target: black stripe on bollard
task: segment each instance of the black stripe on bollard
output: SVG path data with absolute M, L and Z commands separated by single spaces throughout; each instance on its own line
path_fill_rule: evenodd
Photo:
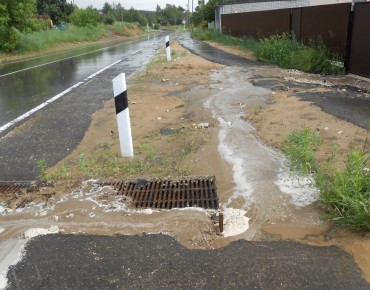
M 166 47 L 167 49 L 170 45 L 170 42 L 168 42 L 170 41 L 166 42 Z
M 121 112 L 128 108 L 128 102 L 127 91 L 124 91 L 115 97 L 115 101 L 116 113 L 117 115 Z

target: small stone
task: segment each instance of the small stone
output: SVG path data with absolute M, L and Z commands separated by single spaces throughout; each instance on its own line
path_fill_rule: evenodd
M 160 117 L 158 117 L 157 120 L 162 120 L 162 118 Z
M 328 131 L 330 129 L 327 127 L 325 127 L 324 130 Z
M 208 123 L 200 123 L 196 126 L 199 128 L 209 128 L 210 124 Z
M 343 134 L 343 131 L 341 130 L 336 133 L 338 134 Z

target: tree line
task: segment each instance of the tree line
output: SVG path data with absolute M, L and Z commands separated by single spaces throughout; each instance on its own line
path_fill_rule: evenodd
M 221 3 L 226 3 L 233 0 L 209 0 L 205 5 L 203 1 L 199 1 L 194 13 L 190 16 L 189 11 L 186 11 L 183 7 L 167 4 L 162 9 L 158 4 L 155 11 L 141 11 L 133 9 L 125 9 L 121 3 L 111 2 L 113 3 L 106 2 L 101 10 L 96 9 L 90 6 L 85 9 L 81 9 L 75 5 L 65 0 L 1 0 L 0 5 L 0 51 L 10 52 L 15 49 L 19 40 L 20 34 L 25 34 L 54 27 L 59 24 L 67 23 L 71 23 L 77 26 L 95 26 L 102 22 L 106 24 L 112 24 L 116 21 L 123 22 L 136 22 L 143 26 L 149 25 L 157 28 L 161 25 L 179 25 L 185 20 L 191 19 L 191 23 L 196 25 L 214 21 L 214 9 L 216 4 Z

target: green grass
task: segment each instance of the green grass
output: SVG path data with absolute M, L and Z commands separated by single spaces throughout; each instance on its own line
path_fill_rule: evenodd
M 31 34 L 20 34 L 20 41 L 17 47 L 17 53 L 23 53 L 35 51 L 39 51 L 54 47 L 55 46 L 66 43 L 83 42 L 87 42 L 96 41 L 102 38 L 104 34 L 105 29 L 100 26 L 98 27 L 74 27 L 71 24 L 67 30 L 46 30 L 35 32 Z
M 283 34 L 279 35 L 272 36 L 268 38 L 264 38 L 260 39 L 259 43 L 258 43 L 256 51 L 256 55 L 258 59 L 267 62 L 272 63 L 284 68 L 290 68 L 290 62 L 291 54 L 300 50 L 302 46 L 297 41 L 292 40 L 288 34 Z
M 283 146 L 283 151 L 288 157 L 291 161 L 293 166 L 301 172 L 304 173 L 309 173 L 315 170 L 314 150 L 320 145 L 321 141 L 320 136 L 313 132 L 308 128 L 304 128 L 298 131 L 293 131 L 288 137 Z
M 314 173 L 316 184 L 320 190 L 321 198 L 324 208 L 328 210 L 328 216 L 336 225 L 356 230 L 370 230 L 370 165 L 369 154 L 362 150 L 351 150 L 342 169 L 338 168 L 338 164 L 334 164 L 335 158 L 335 147 L 329 158 L 329 163 L 318 167 L 314 158 L 314 151 L 321 143 L 319 136 L 307 128 L 301 130 L 292 132 L 288 137 L 284 145 L 283 151 L 290 159 L 294 168 L 304 173 Z
M 260 39 L 256 51 L 256 55 L 259 60 L 275 64 L 281 67 L 297 69 L 309 73 L 332 74 L 344 74 L 344 67 L 338 67 L 332 64 L 332 60 L 338 60 L 338 57 L 331 54 L 328 49 L 324 46 L 322 42 L 313 43 L 309 46 L 303 45 L 302 43 L 298 42 L 288 34 L 282 34 Z
M 369 157 L 362 151 L 357 150 L 349 153 L 347 161 L 343 170 L 334 170 L 331 167 L 330 170 L 321 171 L 316 174 L 316 181 L 321 193 L 322 200 L 329 212 L 332 220 L 339 226 L 351 228 L 357 230 L 370 230 L 370 174 L 369 170 L 370 166 Z
M 136 23 L 116 22 L 112 25 L 104 25 L 102 24 L 98 26 L 79 27 L 69 24 L 67 30 L 58 30 L 54 29 L 50 30 L 43 30 L 28 34 L 19 33 L 20 40 L 18 44 L 15 52 L 21 54 L 30 52 L 46 50 L 59 45 L 68 43 L 87 42 L 92 42 L 100 40 L 106 35 L 112 33 L 124 36 L 132 36 L 132 33 L 128 30 L 136 28 L 143 29 Z
M 213 30 L 208 30 L 194 29 L 192 33 L 192 37 L 196 38 L 203 41 L 213 41 L 226 45 L 232 46 L 236 46 L 243 50 L 248 51 L 255 53 L 257 46 L 258 42 L 255 38 L 251 37 L 234 37 L 226 35 L 216 32 Z

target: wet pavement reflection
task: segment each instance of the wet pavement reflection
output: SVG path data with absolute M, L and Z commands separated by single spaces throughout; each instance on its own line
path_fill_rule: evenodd
M 70 87 L 83 80 L 92 74 L 118 60 L 127 58 L 133 53 L 144 48 L 148 48 L 151 44 L 161 40 L 164 33 L 132 41 L 116 44 L 103 48 L 99 46 L 93 46 L 86 48 L 18 62 L 11 63 L 0 66 L 0 127 Z M 131 66 L 128 62 L 127 66 Z

